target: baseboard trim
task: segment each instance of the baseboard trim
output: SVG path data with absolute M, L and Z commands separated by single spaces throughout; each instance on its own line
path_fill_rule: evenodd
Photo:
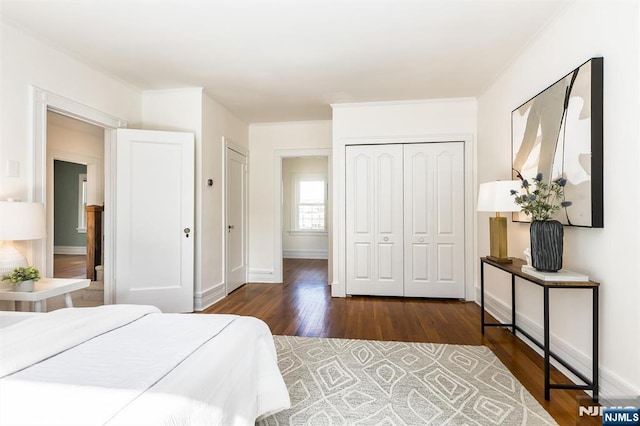
M 87 251 L 86 246 L 54 246 L 54 254 L 69 255 L 86 255 Z
M 328 250 L 283 250 L 283 258 L 304 259 L 328 259 Z
M 274 271 L 267 269 L 249 269 L 249 283 L 274 283 Z
M 551 333 L 550 342 L 554 352 L 588 378 L 591 377 L 592 358 L 579 351 L 568 342 Z M 632 386 L 614 373 L 601 365 L 599 366 L 600 392 L 601 397 L 618 397 L 622 395 L 635 395 L 639 392 Z M 485 310 L 499 321 L 505 323 L 511 323 L 511 306 L 485 292 Z M 534 338 L 539 341 L 543 341 L 543 329 L 541 325 L 524 316 L 517 314 L 516 323 Z M 552 358 L 551 363 L 575 383 L 583 383 L 577 377 Z M 517 336 L 524 342 L 542 356 L 542 351 L 539 347 L 524 336 L 518 332 Z M 480 289 L 476 286 L 476 300 L 480 300 Z
M 202 311 L 206 309 L 215 303 L 221 300 L 226 296 L 225 287 L 225 283 L 218 283 L 212 287 L 202 292 L 194 294 L 194 311 Z

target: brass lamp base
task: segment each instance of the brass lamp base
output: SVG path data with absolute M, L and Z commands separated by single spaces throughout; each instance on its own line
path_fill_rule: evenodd
M 501 217 L 499 213 L 496 213 L 496 217 L 489 217 L 490 225 L 490 254 L 487 258 L 497 263 L 512 263 L 512 260 L 508 258 L 507 241 L 507 224 L 506 217 Z

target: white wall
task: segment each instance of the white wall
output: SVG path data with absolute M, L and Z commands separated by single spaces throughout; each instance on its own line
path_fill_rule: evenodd
M 636 2 L 599 1 L 595 2 L 576 2 L 537 36 L 478 100 L 478 182 L 510 178 L 511 157 L 510 138 L 510 116 L 512 110 L 591 57 L 604 56 L 604 229 L 593 229 L 565 227 L 564 252 L 564 267 L 588 274 L 592 279 L 601 282 L 600 360 L 602 385 L 601 390 L 604 395 L 627 395 L 640 393 L 640 344 L 638 325 L 640 321 L 640 287 L 635 269 L 640 251 L 640 230 L 637 218 L 640 205 L 634 183 L 639 181 L 638 76 L 638 6 Z M 551 308 L 552 344 L 590 377 L 591 331 L 591 292 L 560 290 L 552 293 Z M 518 311 L 521 323 L 537 336 L 541 335 L 541 292 L 537 286 L 523 285 L 518 287 Z M 490 272 L 487 278 L 498 285 L 488 286 L 492 311 L 504 314 L 510 305 L 510 293 L 504 276 Z M 509 223 L 509 255 L 520 257 L 529 243 L 528 224 Z M 481 255 L 489 252 L 487 214 L 478 214 L 478 250 Z
M 332 192 L 334 201 L 333 214 L 333 253 L 331 259 L 333 265 L 332 296 L 345 297 L 345 223 L 344 219 L 345 205 L 345 145 L 355 144 L 465 141 L 465 186 L 471 191 L 475 175 L 473 168 L 473 143 L 476 131 L 476 99 L 446 99 L 403 102 L 351 104 L 333 104 L 333 185 Z M 471 271 L 477 262 L 467 255 L 467 284 L 471 289 Z M 465 221 L 472 222 L 471 208 L 467 205 L 465 211 Z M 473 240 L 472 226 L 467 226 L 467 240 Z M 468 192 L 465 203 L 469 204 L 472 192 Z M 472 251 L 473 245 L 469 242 L 467 249 Z
M 283 204 L 282 217 L 283 215 L 283 230 L 282 237 L 283 257 L 288 258 L 300 258 L 327 259 L 328 253 L 328 238 L 326 232 L 318 234 L 299 232 L 292 232 L 293 223 L 292 217 L 295 206 L 295 187 L 294 189 L 295 176 L 299 174 L 312 174 L 327 177 L 328 170 L 327 157 L 310 157 L 308 158 L 286 158 L 282 160 Z M 328 208 L 325 213 L 327 217 L 329 214 Z
M 141 122 L 141 95 L 140 91 L 65 54 L 1 21 L 0 22 L 0 199 L 12 198 L 24 200 L 30 200 L 35 187 L 32 177 L 34 172 L 32 131 L 33 127 L 31 86 L 35 86 L 47 91 L 125 120 L 134 125 Z M 6 172 L 7 161 L 16 161 L 19 166 L 19 176 L 9 177 Z M 30 262 L 34 261 L 30 243 L 19 244 L 19 248 Z M 0 309 L 10 309 L 10 306 L 0 305 Z
M 225 245 L 224 200 L 223 176 L 224 148 L 223 137 L 230 139 L 234 144 L 247 148 L 249 144 L 249 127 L 229 111 L 205 94 L 203 99 L 202 118 L 202 128 L 201 173 L 197 181 L 196 187 L 200 189 L 197 205 L 202 214 L 200 226 L 202 238 L 199 269 L 201 277 L 201 292 L 196 294 L 196 309 L 203 309 L 214 303 L 226 294 L 225 281 L 224 249 Z M 209 178 L 213 179 L 214 185 L 210 187 L 205 183 Z
M 26 200 L 32 184 L 29 180 L 32 170 L 30 146 L 32 127 L 30 86 L 35 86 L 128 121 L 132 126 L 141 121 L 141 94 L 139 90 L 86 65 L 79 61 L 0 21 L 0 113 L 0 194 L 0 200 L 9 197 Z M 18 161 L 20 166 L 20 177 L 7 177 L 4 172 L 7 160 Z
M 249 128 L 250 153 L 249 168 L 249 269 L 251 281 L 273 282 L 273 275 L 277 268 L 274 255 L 274 239 L 281 229 L 274 229 L 274 160 L 277 150 L 302 150 L 327 149 L 331 148 L 332 135 L 332 121 L 315 121 L 306 122 L 252 124 Z
M 145 129 L 192 132 L 195 136 L 195 228 L 194 233 L 195 243 L 194 305 L 196 310 L 202 310 L 221 298 L 225 296 L 224 275 L 224 228 L 222 175 L 223 161 L 222 136 L 228 137 L 241 146 L 248 146 L 247 126 L 205 94 L 202 88 L 186 88 L 184 89 L 145 91 L 143 95 L 143 117 Z M 208 187 L 205 182 L 210 178 L 214 180 L 214 186 Z

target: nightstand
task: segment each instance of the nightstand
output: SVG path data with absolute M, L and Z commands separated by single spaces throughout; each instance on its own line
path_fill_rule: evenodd
M 42 278 L 35 283 L 34 291 L 30 292 L 22 292 L 5 289 L 0 290 L 0 300 L 14 301 L 14 303 L 20 301 L 27 301 L 34 302 L 34 312 L 41 312 L 43 311 L 42 301 L 56 296 L 63 295 L 66 307 L 73 307 L 73 304 L 70 293 L 74 291 L 86 288 L 90 285 L 90 279 L 79 279 L 73 278 L 69 279 L 55 278 Z

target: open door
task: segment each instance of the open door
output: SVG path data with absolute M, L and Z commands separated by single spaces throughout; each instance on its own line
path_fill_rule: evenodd
M 246 240 L 247 190 L 247 157 L 227 146 L 226 151 L 226 219 L 227 228 L 226 245 L 226 289 L 227 295 L 247 282 Z
M 193 312 L 194 269 L 194 134 L 186 133 L 125 129 L 118 129 L 116 145 L 115 210 L 115 303 L 146 304 L 157 306 L 164 312 Z

